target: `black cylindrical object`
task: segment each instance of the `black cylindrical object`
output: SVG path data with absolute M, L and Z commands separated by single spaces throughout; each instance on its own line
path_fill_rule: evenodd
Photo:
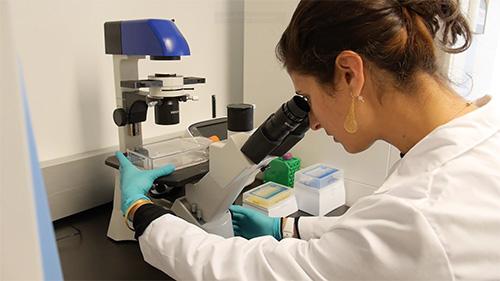
M 303 119 L 307 117 L 309 109 L 309 105 L 307 103 L 302 97 L 298 96 L 294 96 L 291 100 L 281 106 L 279 110 L 275 112 L 274 117 L 268 120 L 268 122 L 263 123 L 263 129 L 267 137 L 272 140 L 281 140 L 287 136 L 289 132 L 295 130 L 299 126 Z
M 216 97 L 217 96 L 213 95 L 211 97 L 212 114 L 212 118 L 216 118 Z
M 309 118 L 305 118 L 297 128 L 293 131 L 282 141 L 280 145 L 273 150 L 270 154 L 270 155 L 277 156 L 282 156 L 285 154 L 296 144 L 305 136 L 305 134 L 309 129 L 310 128 L 309 123 Z
M 254 110 L 253 105 L 249 104 L 245 104 L 241 103 L 242 104 L 229 104 L 227 107 L 227 121 L 228 131 L 239 132 L 247 132 L 253 130 L 253 114 Z
M 127 111 L 122 108 L 118 108 L 113 111 L 113 119 L 116 125 L 120 127 L 124 126 L 128 124 Z
M 262 124 L 246 142 L 240 150 L 251 160 L 255 163 L 260 163 L 264 158 L 281 145 L 288 136 L 296 130 L 299 126 L 303 125 L 308 116 L 310 109 L 309 105 L 303 96 L 296 95 L 291 100 L 284 104 Z M 299 141 L 298 140 L 286 143 L 293 145 Z M 296 132 L 298 136 L 303 136 L 303 133 Z M 302 127 L 299 131 L 303 131 Z
M 179 108 L 179 102 L 178 98 L 173 98 L 164 98 L 155 105 L 155 123 L 159 125 L 172 125 L 180 123 Z

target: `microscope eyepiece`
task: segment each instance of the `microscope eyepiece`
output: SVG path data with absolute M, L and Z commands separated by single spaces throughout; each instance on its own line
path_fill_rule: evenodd
M 301 96 L 296 95 L 292 99 L 285 103 L 272 115 L 261 126 L 264 134 L 269 140 L 274 142 L 278 141 L 281 142 L 289 133 L 297 128 L 300 124 L 308 115 L 310 109 L 308 104 L 306 100 Z
M 282 106 L 284 106 L 288 109 L 292 116 L 297 117 L 301 120 L 307 116 L 310 110 L 309 104 L 308 103 L 304 97 L 297 95 L 285 104 Z
M 251 160 L 257 164 L 282 144 L 284 140 L 300 126 L 307 122 L 310 109 L 309 105 L 303 96 L 296 95 L 292 99 L 285 103 L 273 114 L 254 132 L 240 150 Z M 304 129 L 299 131 L 303 131 L 301 136 L 303 137 Z

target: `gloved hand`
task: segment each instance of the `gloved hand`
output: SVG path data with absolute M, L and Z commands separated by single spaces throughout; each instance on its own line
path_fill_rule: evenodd
M 281 219 L 269 217 L 257 211 L 237 205 L 232 205 L 229 209 L 232 215 L 233 228 L 235 236 L 241 236 L 247 239 L 250 239 L 261 236 L 270 235 L 274 237 L 278 240 L 282 240 L 281 227 Z
M 116 156 L 120 163 L 120 175 L 121 197 L 121 210 L 123 215 L 125 215 L 129 207 L 135 202 L 140 199 L 144 199 L 149 200 L 149 198 L 145 195 L 152 186 L 156 178 L 170 174 L 175 170 L 175 165 L 169 164 L 161 168 L 152 170 L 140 170 L 136 167 L 124 156 L 122 152 L 116 152 Z

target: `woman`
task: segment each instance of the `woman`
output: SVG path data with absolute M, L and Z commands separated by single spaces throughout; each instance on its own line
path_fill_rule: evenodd
M 228 239 L 209 234 L 152 204 L 144 194 L 157 176 L 171 172 L 172 166 L 162 171 L 142 172 L 134 169 L 120 153 L 125 216 L 133 221 L 145 260 L 177 279 L 198 279 L 297 280 L 316 279 L 327 280 L 346 279 L 365 280 L 398 279 L 454 280 L 459 279 L 500 279 L 500 159 L 494 155 L 500 150 L 500 126 L 499 107 L 487 97 L 474 103 L 468 102 L 454 92 L 438 73 L 436 58 L 438 48 L 453 53 L 461 52 L 470 45 L 471 34 L 456 0 L 408 0 L 310 1 L 302 0 L 277 46 L 277 55 L 290 75 L 297 93 L 307 97 L 311 107 L 310 126 L 315 130 L 322 128 L 349 152 L 356 153 L 366 149 L 377 140 L 383 140 L 397 147 L 403 156 L 381 187 L 372 195 L 358 200 L 345 215 L 338 218 L 303 218 L 298 221 L 271 219 L 240 207 L 232 207 L 233 221 L 238 234 L 248 238 L 262 236 L 251 240 L 239 237 Z M 291 235 L 302 239 L 281 239 Z

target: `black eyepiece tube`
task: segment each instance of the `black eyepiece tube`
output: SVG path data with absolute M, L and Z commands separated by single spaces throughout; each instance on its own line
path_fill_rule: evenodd
M 307 119 L 310 108 L 304 97 L 297 95 L 290 100 L 282 105 L 275 113 L 268 117 L 266 121 L 260 125 L 260 127 L 250 137 L 240 150 L 255 164 L 259 163 L 274 150 L 279 147 L 291 132 L 293 132 Z M 293 143 L 289 141 L 290 148 L 300 140 L 300 139 Z M 303 133 L 298 135 L 303 135 Z
M 270 155 L 277 156 L 282 156 L 285 154 L 302 139 L 305 135 L 305 134 L 309 129 L 309 118 L 305 118 L 300 125 L 283 140 L 282 143 L 271 152 Z
M 281 106 L 281 108 L 274 113 L 274 117 L 263 123 L 263 129 L 265 134 L 270 140 L 275 141 L 281 141 L 287 136 L 289 132 L 295 130 L 299 126 L 303 119 L 307 117 L 309 110 L 309 106 L 303 97 L 296 95 L 289 101 Z

